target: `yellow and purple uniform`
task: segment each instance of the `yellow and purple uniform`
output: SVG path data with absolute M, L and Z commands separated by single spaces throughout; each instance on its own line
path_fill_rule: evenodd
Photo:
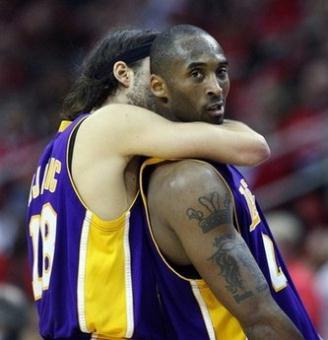
M 104 221 L 86 207 L 74 186 L 69 169 L 69 144 L 75 129 L 88 115 L 83 115 L 72 122 L 63 122 L 57 134 L 45 149 L 40 159 L 37 170 L 33 177 L 27 213 L 29 257 L 33 276 L 32 285 L 38 311 L 40 334 L 47 339 L 121 339 L 125 338 L 146 339 L 165 339 L 165 329 L 160 317 L 161 311 L 150 263 L 149 243 L 144 230 L 144 219 L 142 202 L 138 194 L 129 209 L 118 218 L 110 221 Z
M 126 339 L 167 340 L 246 339 L 237 320 L 217 300 L 204 281 L 191 279 L 183 275 L 170 266 L 160 252 L 147 222 L 146 201 L 138 194 L 130 208 L 115 220 L 105 221 L 88 209 L 80 197 L 71 178 L 70 167 L 70 146 L 79 125 L 88 115 L 82 115 L 72 122 L 63 122 L 57 134 L 44 150 L 33 178 L 27 212 L 29 258 L 32 271 L 32 285 L 38 311 L 40 333 L 44 339 Z M 232 167 L 215 165 L 219 173 L 231 188 L 235 201 L 235 211 L 236 227 L 244 238 L 271 287 L 274 298 L 307 339 L 318 339 L 279 254 L 263 216 L 241 175 Z M 149 178 L 147 171 L 156 160 L 146 160 L 141 171 L 141 187 Z
M 177 339 L 181 340 L 194 339 L 221 339 L 237 340 L 247 339 L 238 321 L 215 297 L 207 285 L 203 280 L 196 280 L 187 275 L 183 274 L 169 263 L 162 254 L 152 234 L 148 213 L 147 212 L 149 238 L 153 253 L 154 272 L 157 278 L 158 292 L 164 313 L 167 317 L 166 327 L 169 335 L 168 339 Z M 235 167 L 223 165 L 216 163 L 212 163 L 218 174 L 230 189 L 234 202 L 234 219 L 236 228 L 247 244 L 259 267 L 263 273 L 269 285 L 273 297 L 281 308 L 289 317 L 307 340 L 316 340 L 320 339 L 314 328 L 310 319 L 300 299 L 260 208 L 243 177 Z M 143 163 L 140 176 L 140 185 L 146 211 L 147 207 L 146 193 L 148 180 L 155 165 L 160 163 L 164 160 L 148 159 Z

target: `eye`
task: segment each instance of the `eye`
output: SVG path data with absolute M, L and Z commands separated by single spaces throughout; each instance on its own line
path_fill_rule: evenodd
M 225 80 L 226 79 L 228 75 L 228 71 L 227 68 L 219 68 L 216 73 L 216 74 L 219 79 Z
M 203 72 L 199 69 L 193 69 L 190 74 L 192 78 L 196 79 L 197 80 L 201 80 L 205 77 L 204 76 Z

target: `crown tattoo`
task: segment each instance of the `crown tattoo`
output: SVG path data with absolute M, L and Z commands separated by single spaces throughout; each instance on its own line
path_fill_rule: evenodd
M 224 199 L 222 203 L 223 207 L 220 209 L 220 197 L 218 192 L 212 192 L 207 196 L 203 196 L 198 199 L 199 203 L 205 208 L 206 208 L 207 214 L 202 211 L 191 208 L 187 209 L 186 213 L 189 219 L 193 219 L 197 220 L 199 225 L 204 233 L 205 233 L 212 229 L 221 224 L 226 224 L 231 222 L 231 217 L 229 213 L 229 206 L 230 200 L 228 195 L 226 194 Z

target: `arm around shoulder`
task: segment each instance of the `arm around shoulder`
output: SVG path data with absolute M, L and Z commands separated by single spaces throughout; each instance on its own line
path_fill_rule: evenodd
M 93 120 L 96 125 L 95 138 L 100 139 L 104 146 L 104 152 L 106 152 L 105 147 L 111 146 L 110 152 L 116 152 L 120 155 L 125 156 L 141 155 L 166 159 L 189 158 L 204 158 L 226 163 L 241 165 L 255 165 L 265 160 L 269 154 L 269 149 L 264 138 L 243 124 L 231 123 L 216 125 L 199 122 L 183 123 L 170 121 L 148 110 L 136 106 L 121 104 L 112 104 L 95 112 Z
M 259 164 L 263 162 L 269 158 L 271 153 L 270 148 L 264 136 L 258 133 L 252 129 L 244 123 L 238 121 L 230 120 L 224 120 L 224 127 L 227 131 L 227 138 L 231 138 L 231 143 L 234 138 L 237 138 L 236 149 L 235 151 L 239 158 L 235 162 L 231 162 L 231 164 L 250 166 L 254 166 Z

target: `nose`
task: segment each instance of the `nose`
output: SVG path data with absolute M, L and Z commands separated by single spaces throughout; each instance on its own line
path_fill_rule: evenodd
M 210 97 L 218 97 L 222 95 L 222 88 L 219 83 L 216 76 L 213 76 L 209 81 L 208 86 L 206 92 L 206 94 Z

